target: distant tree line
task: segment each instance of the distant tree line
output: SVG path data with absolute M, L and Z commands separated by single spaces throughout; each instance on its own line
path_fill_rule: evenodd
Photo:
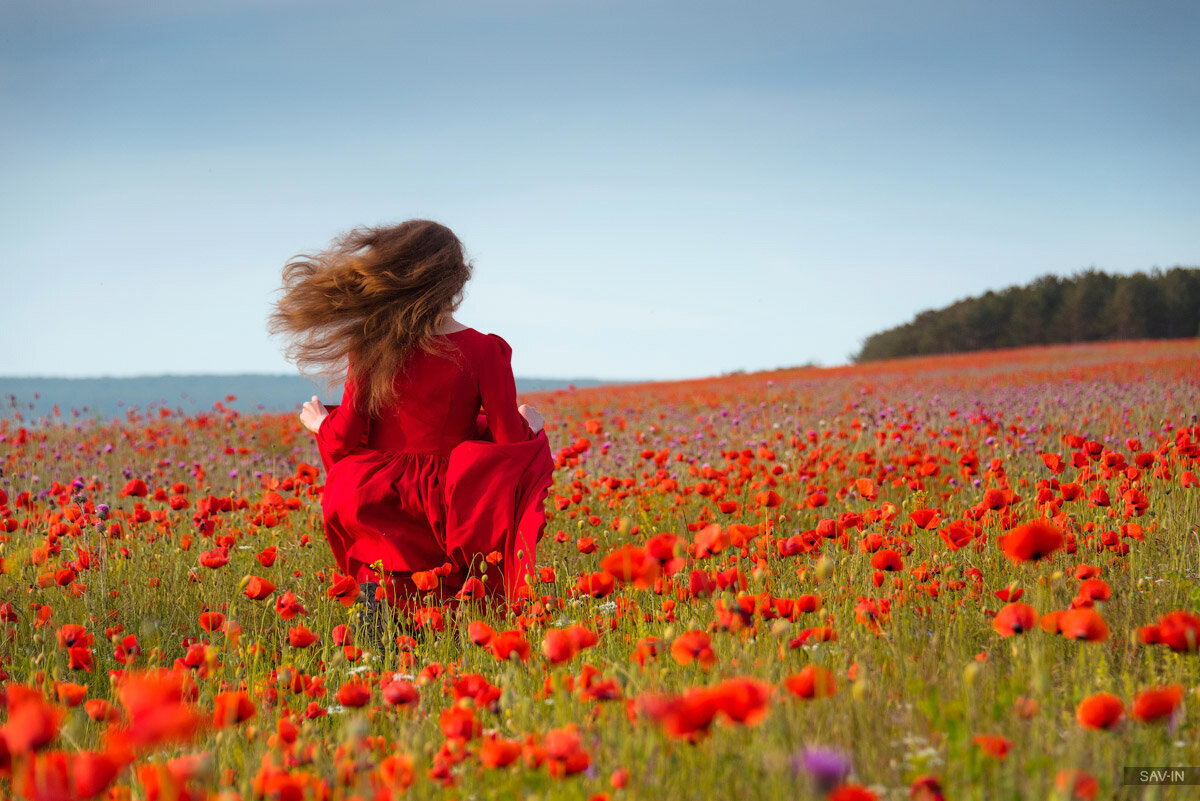
M 1029 284 L 962 300 L 942 309 L 921 312 L 911 322 L 867 337 L 855 358 L 858 362 L 908 356 L 1086 341 L 1200 337 L 1200 269 L 1175 267 L 1165 272 L 1155 269 L 1148 274 L 1112 275 L 1091 269 L 1066 278 L 1046 274 Z

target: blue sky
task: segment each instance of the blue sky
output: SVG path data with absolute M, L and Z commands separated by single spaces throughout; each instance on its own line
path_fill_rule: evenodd
M 5 332 L 0 374 L 71 376 L 294 371 L 264 327 L 283 263 L 354 226 L 425 217 L 445 222 L 461 236 L 477 266 L 459 319 L 509 339 L 517 375 L 648 379 L 688 377 L 816 362 L 843 364 L 865 336 L 970 294 L 1093 266 L 1116 273 L 1200 262 L 1200 6 L 1186 2 L 558 2 L 314 3 L 278 0 L 149 3 L 58 0 L 0 3 L 0 314 Z

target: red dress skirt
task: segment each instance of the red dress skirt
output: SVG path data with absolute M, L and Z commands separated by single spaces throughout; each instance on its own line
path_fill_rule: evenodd
M 454 350 L 446 356 L 419 352 L 410 358 L 396 381 L 396 401 L 380 415 L 369 420 L 359 409 L 353 373 L 348 376 L 341 404 L 332 408 L 317 433 L 318 448 L 327 474 L 322 502 L 325 532 L 339 569 L 359 581 L 382 581 L 393 600 L 411 605 L 426 591 L 442 601 L 479 586 L 467 579 L 478 578 L 487 597 L 515 600 L 531 575 L 545 524 L 544 502 L 551 485 L 554 464 L 545 432 L 534 433 L 517 410 L 510 347 L 501 337 L 467 329 L 442 337 Z M 436 571 L 436 587 L 429 591 L 430 571 Z

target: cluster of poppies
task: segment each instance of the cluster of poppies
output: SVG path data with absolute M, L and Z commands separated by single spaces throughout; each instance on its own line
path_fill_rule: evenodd
M 244 416 L 220 404 L 204 415 L 135 410 L 119 422 L 0 420 L 0 623 L 7 647 L 1 650 L 0 795 L 32 799 L 386 799 L 405 793 L 518 794 L 530 786 L 548 797 L 712 796 L 751 776 L 771 792 L 842 801 L 902 796 L 927 801 L 965 796 L 1098 798 L 1113 786 L 1112 761 L 1128 753 L 1148 764 L 1200 758 L 1195 692 L 1200 639 L 1193 552 L 1200 511 L 1199 344 L 1108 344 L 554 392 L 533 399 L 546 413 L 557 469 L 535 571 L 516 598 L 498 606 L 476 576 L 451 598 L 440 592 L 449 564 L 412 575 L 421 603 L 383 610 L 383 642 L 371 638 L 358 582 L 335 571 L 321 528 L 321 474 L 312 441 L 291 416 Z

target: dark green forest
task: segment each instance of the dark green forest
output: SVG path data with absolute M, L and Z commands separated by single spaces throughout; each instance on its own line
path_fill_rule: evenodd
M 1026 286 L 1016 286 L 959 301 L 943 309 L 922 311 L 911 322 L 867 337 L 854 360 L 860 362 L 891 358 L 1049 344 L 1117 340 L 1200 337 L 1200 269 L 1176 267 L 1164 272 L 1154 268 L 1149 274 L 1113 275 L 1092 269 L 1064 278 L 1046 274 Z

